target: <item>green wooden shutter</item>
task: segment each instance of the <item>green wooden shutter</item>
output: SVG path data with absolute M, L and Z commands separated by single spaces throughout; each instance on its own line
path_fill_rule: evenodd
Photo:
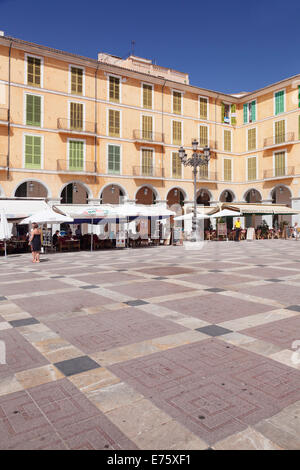
M 84 143 L 81 141 L 69 141 L 69 170 L 78 171 L 83 171 L 84 169 Z
M 248 104 L 244 104 L 243 107 L 243 118 L 244 124 L 248 123 Z
M 221 104 L 221 122 L 224 123 L 225 110 L 225 106 L 223 102 Z
M 251 105 L 252 111 L 252 122 L 256 121 L 256 101 L 252 101 Z
M 236 113 L 236 104 L 232 104 L 231 107 L 231 113 L 234 114 Z M 236 116 L 231 116 L 231 125 L 236 125 Z
M 111 173 L 116 174 L 120 174 L 120 146 L 110 145 L 108 147 L 108 172 Z
M 41 127 L 41 97 L 39 96 L 30 95 L 26 95 L 26 124 L 29 125 Z
M 251 157 L 249 158 L 248 159 L 248 180 L 255 180 L 256 178 L 256 171 L 257 173 L 256 166 L 256 157 Z
M 25 168 L 32 169 L 40 169 L 41 167 L 41 137 L 35 136 L 25 136 Z
M 232 179 L 232 163 L 231 159 L 224 159 L 224 180 L 227 181 L 231 181 Z
M 277 144 L 284 143 L 285 141 L 285 122 L 286 121 L 283 120 L 275 122 L 275 144 Z
M 275 177 L 280 176 L 284 176 L 285 174 L 285 152 L 279 152 L 275 154 Z
M 275 115 L 279 114 L 284 112 L 284 90 L 280 91 L 275 93 Z
M 298 106 L 300 109 L 300 86 L 298 86 Z
M 147 176 L 153 176 L 153 151 L 149 149 L 143 149 L 142 152 L 142 175 Z
M 182 174 L 181 175 L 182 167 L 181 160 L 180 160 L 178 152 L 172 152 L 172 177 L 175 178 L 181 178 Z
M 200 124 L 200 131 L 199 135 L 200 139 L 199 138 L 200 147 L 204 147 L 208 145 L 208 127 L 206 126 L 201 126 Z

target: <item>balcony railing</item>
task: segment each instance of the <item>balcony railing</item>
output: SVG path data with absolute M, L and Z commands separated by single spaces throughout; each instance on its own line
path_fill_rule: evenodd
M 96 134 L 97 132 L 97 127 L 95 123 L 93 122 L 86 121 L 82 120 L 72 120 L 64 118 L 58 118 L 57 123 L 57 127 L 59 130 L 72 132 L 73 133 L 83 133 Z
M 218 180 L 218 176 L 217 172 L 214 172 L 209 170 L 205 170 L 205 169 L 200 167 L 198 174 L 198 180 L 203 181 L 216 181 Z
M 82 161 L 84 162 L 76 161 L 72 162 L 65 159 L 58 159 L 57 162 L 57 171 L 60 172 L 81 173 L 96 173 L 97 171 L 97 167 L 94 161 Z
M 290 177 L 295 175 L 295 168 L 293 165 L 292 167 L 278 168 L 269 169 L 264 171 L 264 179 L 269 179 L 285 177 Z
M 0 169 L 6 169 L 8 166 L 8 156 L 4 154 L 0 154 Z
M 146 177 L 155 178 L 164 178 L 164 168 L 155 167 L 149 166 L 134 166 L 133 169 L 133 176 L 136 177 L 141 177 L 148 178 Z
M 133 131 L 133 139 L 136 141 L 149 142 L 153 142 L 164 143 L 164 134 L 159 132 L 155 132 L 143 130 L 136 129 L 134 130 Z
M 295 140 L 295 134 L 294 132 L 290 132 L 288 133 L 275 135 L 264 139 L 264 148 L 269 147 L 280 146 L 287 143 L 292 142 Z
M 6 108 L 0 108 L 0 121 L 8 121 L 8 109 Z

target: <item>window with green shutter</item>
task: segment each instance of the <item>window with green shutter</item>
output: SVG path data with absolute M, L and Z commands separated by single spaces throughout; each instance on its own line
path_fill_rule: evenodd
M 300 84 L 298 87 L 298 106 L 300 109 Z
M 182 176 L 182 166 L 181 161 L 179 157 L 179 153 L 177 152 L 172 152 L 172 177 L 175 178 L 181 178 Z
M 112 76 L 109 76 L 109 100 L 115 102 L 119 102 L 120 100 L 120 78 Z
M 282 120 L 280 121 L 275 122 L 275 144 L 285 143 L 285 120 Z
M 256 102 L 254 99 L 254 101 L 247 103 L 243 105 L 243 120 L 244 124 L 245 124 L 257 121 L 256 120 Z
M 200 97 L 199 99 L 200 109 L 200 119 L 208 120 L 208 99 L 204 97 Z
M 144 140 L 148 140 L 152 141 L 153 139 L 153 120 L 152 116 L 142 116 L 142 137 Z
M 28 56 L 27 59 L 27 83 L 32 86 L 39 87 L 41 86 L 41 59 L 34 57 Z
M 152 86 L 147 84 L 143 84 L 143 107 L 145 108 L 152 109 L 152 90 L 153 90 Z
M 221 107 L 221 122 L 228 124 L 230 124 L 230 111 L 231 105 L 227 104 L 226 104 L 222 102 Z
M 69 140 L 69 170 L 78 171 L 83 171 L 84 169 L 84 142 L 82 141 Z
M 275 154 L 275 177 L 280 176 L 284 176 L 285 174 L 285 152 L 278 152 L 276 153 Z
M 73 94 L 82 95 L 83 93 L 83 69 L 71 66 L 71 93 Z
M 182 113 L 182 104 L 181 106 L 182 100 L 182 93 L 174 91 L 173 92 L 173 113 L 180 114 Z
M 229 130 L 224 130 L 224 151 L 232 152 L 231 151 L 231 131 Z
M 253 129 L 248 129 L 248 149 L 249 151 L 257 149 L 256 148 L 256 128 L 251 128 Z
M 32 136 L 26 135 L 25 138 L 25 168 L 30 169 L 41 169 L 41 137 L 37 136 Z
M 176 145 L 182 145 L 182 123 L 179 121 L 173 121 L 172 124 L 172 130 L 173 144 Z
M 258 179 L 257 178 L 257 161 L 256 157 L 249 157 L 247 162 L 248 168 L 248 179 L 249 181 Z
M 224 181 L 231 181 L 232 179 L 232 160 L 230 159 L 224 158 L 224 162 L 223 160 L 224 166 Z
M 26 95 L 26 124 L 28 125 L 41 127 L 41 96 L 30 95 Z
M 284 90 L 282 90 L 275 93 L 275 115 L 277 115 L 284 112 L 284 92 L 285 94 Z
M 109 136 L 116 137 L 120 137 L 120 111 L 116 110 L 109 110 Z
M 236 104 L 232 104 L 231 107 L 231 125 L 236 125 Z
M 108 173 L 113 174 L 120 174 L 120 146 L 112 145 L 108 145 Z
M 199 141 L 200 147 L 203 147 L 208 146 L 208 127 L 206 126 L 200 125 L 199 128 Z
M 80 103 L 71 102 L 70 105 L 70 129 L 73 130 L 83 130 L 83 105 L 84 104 Z
M 153 174 L 153 150 L 149 149 L 142 149 L 142 175 L 147 176 L 152 176 Z

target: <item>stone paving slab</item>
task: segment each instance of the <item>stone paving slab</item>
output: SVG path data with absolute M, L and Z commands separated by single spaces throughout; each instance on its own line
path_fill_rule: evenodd
M 0 259 L 0 340 L 6 345 L 5 364 L 0 364 L 0 449 L 235 449 L 299 449 L 300 357 L 298 351 L 300 339 L 300 253 L 294 241 L 271 240 L 246 243 L 205 243 L 202 250 L 190 251 L 182 247 L 165 247 L 43 255 L 40 265 L 32 265 L 28 254 Z

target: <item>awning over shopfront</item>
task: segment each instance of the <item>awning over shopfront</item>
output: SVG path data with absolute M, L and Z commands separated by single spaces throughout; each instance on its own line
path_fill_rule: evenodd
M 25 198 L 0 198 L 0 211 L 3 209 L 6 216 L 8 222 L 17 222 L 38 212 L 45 210 L 49 207 L 45 200 L 40 198 L 31 198 L 33 199 Z
M 222 209 L 236 210 L 240 211 L 241 215 L 295 215 L 300 214 L 300 212 L 285 205 L 273 204 L 263 204 L 259 203 L 255 204 L 248 203 L 232 204 L 227 204 L 222 204 Z

